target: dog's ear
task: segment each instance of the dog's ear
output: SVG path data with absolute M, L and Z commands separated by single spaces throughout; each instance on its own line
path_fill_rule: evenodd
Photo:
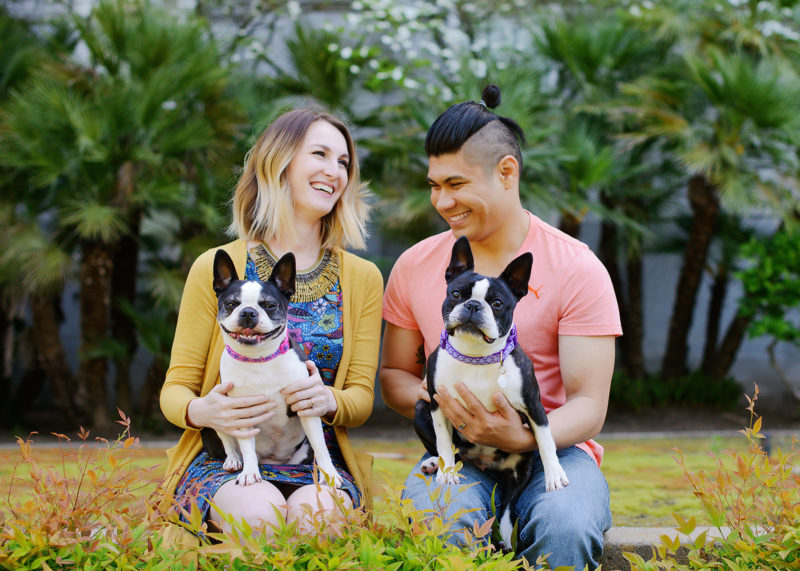
M 281 292 L 287 297 L 287 299 L 291 298 L 295 291 L 296 271 L 296 264 L 294 254 L 290 252 L 280 258 L 273 269 L 268 281 L 276 285 Z
M 500 278 L 508 284 L 512 292 L 518 300 L 527 295 L 529 281 L 532 269 L 533 256 L 530 252 L 526 252 L 521 255 L 510 262 L 501 275 Z
M 451 259 L 450 263 L 445 272 L 445 280 L 448 283 L 458 276 L 467 271 L 472 271 L 474 268 L 474 260 L 468 239 L 463 236 L 457 239 L 453 247 Z
M 227 252 L 222 249 L 217 249 L 215 256 L 213 270 L 213 290 L 218 295 L 234 281 L 238 281 L 238 275 L 233 262 Z

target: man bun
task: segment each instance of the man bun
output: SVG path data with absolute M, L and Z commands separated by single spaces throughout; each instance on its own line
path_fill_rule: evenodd
M 481 98 L 487 108 L 494 109 L 500 105 L 501 99 L 501 93 L 500 89 L 497 85 L 490 83 L 482 90 Z

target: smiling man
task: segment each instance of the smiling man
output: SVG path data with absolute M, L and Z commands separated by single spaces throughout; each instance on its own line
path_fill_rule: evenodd
M 532 361 L 560 461 L 572 484 L 555 492 L 545 492 L 543 468 L 538 458 L 533 478 L 511 511 L 518 520 L 517 554 L 534 564 L 540 555 L 547 555 L 550 566 L 596 567 L 603 548 L 603 533 L 611 524 L 608 486 L 599 468 L 603 448 L 591 440 L 603 427 L 614 363 L 614 337 L 621 334 L 617 303 L 607 271 L 586 245 L 564 234 L 523 208 L 519 193 L 524 135 L 517 123 L 490 111 L 501 101 L 498 87 L 491 85 L 484 90 L 482 102 L 464 102 L 451 106 L 432 124 L 425 141 L 432 204 L 451 229 L 414 245 L 397 260 L 386 286 L 383 316 L 387 323 L 379 374 L 384 402 L 399 413 L 413 419 L 416 400 L 429 398 L 423 385 L 424 359 L 438 344 L 443 327 L 441 307 L 446 294 L 445 272 L 456 238 L 468 237 L 478 273 L 496 276 L 519 254 L 532 251 L 534 259 L 528 294 L 518 304 L 514 315 L 520 345 Z M 509 452 L 536 451 L 537 445 L 532 432 L 499 391 L 494 397 L 496 410 L 489 412 L 463 385 L 455 385 L 467 407 L 447 393 L 434 396 L 449 420 L 467 440 Z M 491 502 L 502 503 L 508 491 L 495 489 L 498 475 L 465 462 L 447 510 L 451 515 L 461 511 L 449 541 L 463 544 L 466 533 L 492 516 Z M 405 494 L 420 509 L 431 509 L 445 487 L 419 478 L 419 463 L 407 478 Z

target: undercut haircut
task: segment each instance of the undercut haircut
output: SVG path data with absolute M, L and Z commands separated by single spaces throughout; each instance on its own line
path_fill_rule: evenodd
M 502 157 L 509 155 L 515 158 L 521 171 L 523 166 L 521 148 L 525 141 L 524 131 L 513 119 L 497 115 L 491 110 L 500 104 L 500 88 L 490 83 L 482 92 L 481 102 L 467 101 L 452 105 L 435 120 L 428 131 L 425 141 L 425 151 L 427 156 L 437 156 L 459 152 L 469 140 L 470 143 L 465 151 L 489 168 L 493 168 Z

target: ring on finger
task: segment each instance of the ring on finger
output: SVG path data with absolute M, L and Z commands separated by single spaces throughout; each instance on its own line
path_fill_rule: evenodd
M 457 428 L 459 429 L 457 430 L 462 430 L 466 428 L 466 425 L 463 421 Z

